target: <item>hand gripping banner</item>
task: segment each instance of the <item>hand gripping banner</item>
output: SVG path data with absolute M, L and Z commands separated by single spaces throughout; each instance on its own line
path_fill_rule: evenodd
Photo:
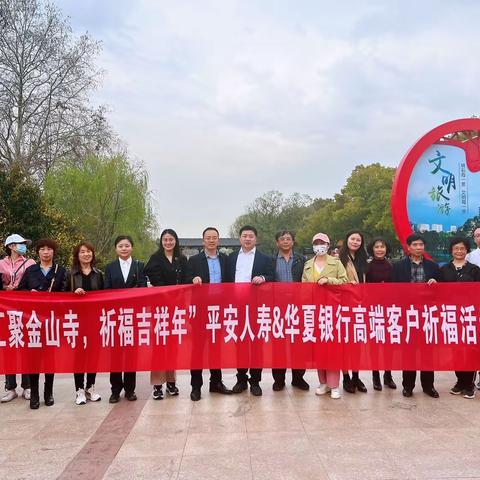
M 139 371 L 181 369 L 254 367 L 351 369 L 360 370 L 478 370 L 480 366 L 479 327 L 480 302 L 479 295 L 480 285 L 473 283 L 438 284 L 378 284 L 334 286 L 293 283 L 268 283 L 263 285 L 233 284 L 191 285 L 89 292 L 84 297 L 69 293 L 0 292 L 0 373 Z

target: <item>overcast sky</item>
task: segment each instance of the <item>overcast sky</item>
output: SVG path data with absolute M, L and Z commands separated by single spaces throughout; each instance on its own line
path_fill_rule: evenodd
M 156 202 L 160 228 L 175 228 L 180 236 L 198 236 L 206 225 L 217 225 L 224 237 L 236 217 L 258 196 L 270 190 L 305 193 L 313 197 L 328 197 L 340 190 L 354 166 L 376 162 L 395 167 L 415 140 L 440 123 L 480 113 L 480 63 L 478 58 L 480 2 L 472 1 L 303 1 L 256 1 L 56 0 L 78 34 L 87 31 L 104 45 L 98 64 L 106 71 L 102 86 L 93 99 L 109 106 L 112 126 L 127 143 L 132 156 L 144 160 Z

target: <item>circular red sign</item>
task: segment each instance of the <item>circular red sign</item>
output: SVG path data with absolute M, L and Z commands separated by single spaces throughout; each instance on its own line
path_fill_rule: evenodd
M 465 150 L 468 168 L 471 172 L 480 171 L 480 140 L 477 136 L 474 141 L 466 142 L 462 142 L 453 139 L 449 140 L 444 138 L 452 134 L 459 132 L 480 132 L 480 118 L 465 118 L 451 121 L 443 124 L 431 130 L 417 141 L 410 149 L 404 157 L 397 169 L 393 184 L 391 200 L 391 210 L 393 223 L 398 237 L 405 249 L 406 239 L 413 232 L 410 221 L 408 217 L 407 202 L 407 195 L 409 183 L 415 166 L 422 155 L 429 147 L 441 140 L 446 144 L 455 145 Z

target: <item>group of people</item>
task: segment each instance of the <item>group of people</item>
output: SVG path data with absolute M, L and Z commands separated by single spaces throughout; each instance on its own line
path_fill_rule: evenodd
M 166 229 L 161 233 L 160 246 L 146 264 L 132 257 L 134 242 L 129 235 L 118 236 L 114 243 L 117 259 L 107 265 L 104 273 L 95 267 L 95 247 L 85 240 L 75 247 L 71 266 L 68 270 L 54 261 L 58 246 L 54 240 L 46 238 L 38 240 L 35 245 L 38 263 L 26 256 L 31 241 L 18 234 L 11 234 L 5 241 L 6 256 L 0 262 L 0 287 L 6 290 L 18 290 L 52 292 L 72 292 L 78 295 L 84 295 L 93 290 L 147 287 L 148 280 L 153 287 L 171 285 L 233 282 L 259 285 L 265 282 L 315 282 L 321 286 L 326 285 L 390 282 L 421 283 L 480 281 L 480 227 L 476 228 L 473 237 L 478 249 L 471 252 L 469 239 L 454 236 L 450 242 L 451 261 L 441 267 L 424 256 L 425 240 L 420 234 L 414 233 L 407 238 L 408 255 L 396 263 L 390 261 L 390 246 L 384 238 L 375 238 L 366 246 L 362 231 L 355 230 L 348 231 L 339 250 L 333 247 L 327 234 L 320 232 L 312 237 L 313 257 L 308 260 L 294 250 L 295 236 L 291 230 L 281 230 L 276 235 L 277 252 L 273 258 L 256 249 L 257 231 L 254 226 L 246 225 L 239 232 L 240 249 L 227 256 L 219 251 L 220 238 L 217 228 L 208 227 L 202 232 L 204 250 L 188 259 L 180 252 L 179 238 L 174 230 Z M 224 385 L 220 368 L 210 370 L 209 391 L 221 394 L 238 394 L 250 388 L 251 395 L 261 396 L 262 369 L 237 369 L 237 381 L 231 389 Z M 111 390 L 110 403 L 117 403 L 123 390 L 127 400 L 135 402 L 136 372 L 111 372 L 110 376 Z M 96 373 L 74 373 L 75 403 L 79 405 L 102 399 L 95 389 Z M 159 401 L 167 394 L 175 396 L 179 394 L 175 371 L 151 371 L 152 397 Z M 341 398 L 340 371 L 319 369 L 317 395 L 329 394 L 334 399 Z M 40 405 L 39 374 L 21 374 L 22 396 L 30 402 L 30 408 L 38 409 Z M 449 393 L 471 399 L 475 396 L 475 372 L 456 372 L 457 381 Z M 357 371 L 343 371 L 343 390 L 349 393 L 368 392 Z M 191 401 L 200 401 L 203 382 L 202 370 L 191 370 Z M 434 371 L 421 371 L 420 378 L 423 391 L 433 399 L 439 396 L 434 386 Z M 17 376 L 6 374 L 5 393 L 0 401 L 6 403 L 17 397 Z M 417 371 L 404 371 L 402 381 L 404 397 L 412 397 Z M 54 404 L 53 388 L 54 373 L 45 373 L 44 400 L 46 407 Z M 307 391 L 310 387 L 304 378 L 305 370 L 293 368 L 291 386 Z M 272 369 L 274 391 L 284 390 L 286 382 L 286 369 Z M 383 373 L 383 385 L 391 389 L 397 389 L 390 370 Z M 383 388 L 379 371 L 373 371 L 372 376 L 373 388 L 379 391 Z

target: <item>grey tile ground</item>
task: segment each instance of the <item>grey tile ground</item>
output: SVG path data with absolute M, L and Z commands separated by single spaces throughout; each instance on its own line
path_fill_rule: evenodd
M 49 408 L 42 405 L 38 411 L 30 411 L 27 402 L 19 398 L 9 404 L 0 404 L 0 463 L 10 479 L 52 479 L 62 474 L 67 466 L 76 478 L 87 478 L 81 473 L 98 464 L 106 479 L 212 479 L 221 478 L 294 480 L 299 479 L 427 479 L 480 478 L 479 398 L 468 400 L 447 393 L 455 378 L 452 373 L 436 374 L 436 384 L 441 396 L 438 400 L 429 399 L 418 386 L 411 399 L 402 398 L 401 390 L 376 392 L 371 387 L 369 371 L 361 374 L 370 391 L 366 394 L 345 395 L 339 400 L 315 396 L 316 374 L 307 371 L 307 378 L 313 388 L 308 392 L 297 391 L 288 386 L 283 392 L 272 392 L 271 372 L 265 370 L 262 382 L 264 394 L 261 398 L 252 397 L 248 392 L 234 396 L 209 395 L 207 373 L 200 403 L 190 401 L 189 373 L 179 373 L 180 396 L 157 401 L 149 398 L 148 373 L 138 374 L 140 414 L 108 464 L 102 464 L 108 446 L 95 432 L 101 432 L 113 412 L 129 415 L 133 406 L 122 399 L 118 406 L 108 404 L 109 390 L 108 375 L 98 375 L 97 388 L 103 399 L 100 403 L 75 406 L 72 375 L 57 375 L 55 382 L 55 405 Z M 234 371 L 225 374 L 225 383 L 230 386 L 235 383 Z M 120 426 L 114 421 L 111 425 L 113 436 Z M 395 372 L 395 380 L 401 384 L 400 374 Z

